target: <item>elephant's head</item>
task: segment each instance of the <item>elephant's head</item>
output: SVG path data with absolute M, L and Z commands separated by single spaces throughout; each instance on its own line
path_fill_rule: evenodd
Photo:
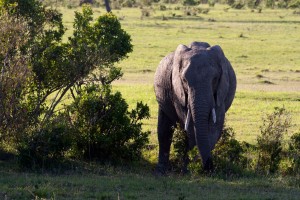
M 185 116 L 185 128 L 188 129 L 189 117 L 194 127 L 191 127 L 195 134 L 195 140 L 201 155 L 203 164 L 207 167 L 211 161 L 211 152 L 219 138 L 224 121 L 225 110 L 229 107 L 227 101 L 231 104 L 232 100 L 228 100 L 229 96 L 229 93 L 234 95 L 235 90 L 235 86 L 230 86 L 231 83 L 235 84 L 235 78 L 229 76 L 234 73 L 230 64 L 224 55 L 222 49 L 218 46 L 211 47 L 206 43 L 194 42 L 188 47 L 184 45 L 179 45 L 176 49 L 173 62 L 172 83 L 175 101 L 183 107 L 187 114 Z M 234 81 L 230 81 L 230 79 L 234 79 Z M 234 91 L 228 92 L 234 89 Z

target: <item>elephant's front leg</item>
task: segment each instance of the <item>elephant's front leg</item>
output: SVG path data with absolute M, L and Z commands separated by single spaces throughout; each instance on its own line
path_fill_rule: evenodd
M 159 108 L 158 119 L 158 133 L 159 151 L 158 164 L 156 168 L 156 173 L 163 175 L 167 173 L 166 172 L 170 166 L 169 162 L 170 148 L 172 140 L 173 133 L 172 130 L 172 126 L 174 126 L 174 122 L 163 112 L 161 108 Z

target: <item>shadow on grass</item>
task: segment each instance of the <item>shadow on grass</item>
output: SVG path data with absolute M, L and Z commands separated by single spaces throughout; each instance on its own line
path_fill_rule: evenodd
M 104 164 L 96 162 L 73 161 L 69 159 L 67 166 L 64 170 L 55 172 L 51 171 L 20 171 L 16 168 L 16 161 L 13 159 L 0 162 L 0 199 L 37 199 L 41 198 L 48 199 L 131 199 L 216 199 L 298 199 L 300 192 L 299 177 L 289 177 L 269 176 L 249 175 L 237 177 L 233 176 L 223 176 L 216 174 L 211 174 L 195 176 L 189 175 L 181 175 L 177 173 L 169 173 L 169 175 L 164 177 L 158 177 L 151 175 L 155 165 L 145 160 L 135 162 L 121 163 L 117 165 Z

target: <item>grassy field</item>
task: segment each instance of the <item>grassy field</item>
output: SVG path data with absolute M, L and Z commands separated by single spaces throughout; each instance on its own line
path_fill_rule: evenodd
M 141 10 L 137 8 L 117 10 L 113 12 L 121 19 L 122 26 L 132 37 L 132 42 L 134 46 L 134 50 L 127 59 L 118 64 L 123 69 L 124 77 L 114 84 L 114 88 L 120 91 L 132 107 L 138 101 L 142 101 L 148 104 L 151 110 L 151 119 L 145 122 L 145 129 L 152 131 L 152 142 L 156 143 L 157 104 L 155 100 L 153 85 L 154 74 L 158 64 L 163 57 L 176 49 L 178 44 L 188 44 L 194 41 L 205 41 L 213 45 L 220 44 L 236 72 L 238 81 L 236 97 L 227 115 L 227 124 L 233 127 L 237 134 L 237 139 L 255 143 L 262 117 L 267 113 L 272 112 L 275 106 L 284 106 L 292 115 L 292 124 L 291 133 L 300 129 L 300 99 L 299 95 L 300 89 L 300 19 L 299 15 L 293 14 L 293 10 L 264 10 L 260 13 L 249 9 L 240 10 L 228 9 L 224 6 L 217 5 L 213 8 L 201 6 L 209 9 L 208 13 L 195 16 L 185 16 L 182 11 L 173 9 L 176 6 L 167 6 L 169 10 L 161 11 L 155 6 L 150 10 L 150 17 L 141 17 Z M 64 21 L 71 33 L 71 27 L 74 10 L 64 10 Z M 101 9 L 95 9 L 95 16 L 105 12 Z
M 150 106 L 151 118 L 145 121 L 144 129 L 151 131 L 150 141 L 154 146 L 158 143 L 156 137 L 157 107 L 153 86 L 154 73 L 158 64 L 163 57 L 176 49 L 178 44 L 188 44 L 194 41 L 205 41 L 213 45 L 220 44 L 236 72 L 238 81 L 236 97 L 232 106 L 227 114 L 227 124 L 235 129 L 238 140 L 255 143 L 262 122 L 261 118 L 267 113 L 271 113 L 275 106 L 284 106 L 291 114 L 293 122 L 289 134 L 300 129 L 300 15 L 293 14 L 293 10 L 271 10 L 263 9 L 261 13 L 247 9 L 239 10 L 229 9 L 225 6 L 217 5 L 213 8 L 209 8 L 209 13 L 195 16 L 185 16 L 181 10 L 174 10 L 175 6 L 167 6 L 167 11 L 160 11 L 156 5 L 150 10 L 150 17 L 141 17 L 141 10 L 137 8 L 125 8 L 113 11 L 119 18 L 123 28 L 131 35 L 134 49 L 127 59 L 117 64 L 123 69 L 124 77 L 113 84 L 115 90 L 120 90 L 130 106 L 134 107 L 137 101 L 142 101 Z M 8 166 L 6 162 L 0 162 L 0 199 L 149 199 L 299 199 L 300 193 L 299 177 L 261 177 L 253 175 L 238 178 L 228 177 L 197 177 L 173 175 L 169 177 L 156 178 L 151 174 L 157 155 L 156 149 L 150 152 L 145 152 L 146 162 L 138 163 L 136 167 L 113 168 L 87 164 L 83 166 L 59 175 L 18 172 L 16 167 Z M 68 30 L 65 38 L 71 35 L 74 11 L 79 9 L 56 8 L 64 14 L 64 22 Z M 96 17 L 104 13 L 103 9 L 95 7 L 94 12 Z M 208 8 L 205 4 L 202 8 Z
M 118 169 L 98 168 L 93 171 L 77 173 L 55 175 L 8 172 L 0 172 L 0 178 L 1 184 L 0 195 L 0 199 L 92 199 L 111 200 L 115 199 L 168 200 L 174 200 L 219 199 L 299 199 L 300 194 L 299 185 L 295 180 L 288 178 L 283 179 L 281 178 L 264 177 L 263 181 L 260 177 L 232 179 L 226 179 L 210 177 L 193 177 L 185 176 L 155 177 L 146 173 L 126 171 Z

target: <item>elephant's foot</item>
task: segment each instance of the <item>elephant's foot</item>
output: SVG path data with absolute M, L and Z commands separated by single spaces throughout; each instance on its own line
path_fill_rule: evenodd
M 214 168 L 212 158 L 208 158 L 208 159 L 205 164 L 203 170 L 204 168 L 204 171 L 209 173 L 213 172 Z
M 170 170 L 170 166 L 167 164 L 162 164 L 158 163 L 154 171 L 154 175 L 157 176 L 166 176 L 168 171 Z
M 190 174 L 190 170 L 186 167 L 183 167 L 181 170 L 181 174 L 184 175 L 189 175 Z

